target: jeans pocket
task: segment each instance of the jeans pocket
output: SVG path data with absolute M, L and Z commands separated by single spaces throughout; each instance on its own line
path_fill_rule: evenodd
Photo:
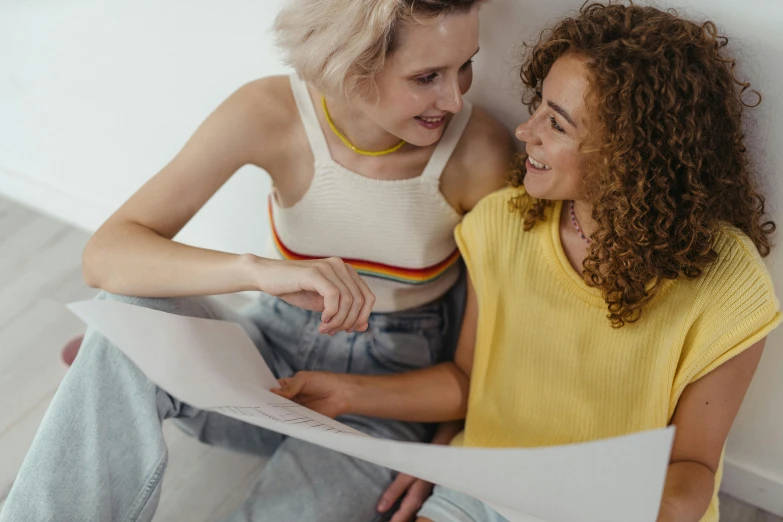
M 372 334 L 368 338 L 365 344 L 366 360 L 366 373 L 397 373 L 429 367 L 436 363 L 440 353 L 442 344 L 441 325 L 441 319 L 434 321 L 426 321 L 427 325 L 415 320 L 408 322 L 394 323 L 387 323 L 384 328 L 373 328 Z

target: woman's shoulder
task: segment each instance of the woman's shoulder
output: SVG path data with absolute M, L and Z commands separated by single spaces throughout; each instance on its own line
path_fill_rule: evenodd
M 513 136 L 504 124 L 484 108 L 478 105 L 473 105 L 471 117 L 466 126 L 455 153 L 463 166 L 469 167 L 471 172 L 478 172 L 507 171 L 514 151 Z
M 467 216 L 473 216 L 473 219 L 484 219 L 491 216 L 496 219 L 500 217 L 513 217 L 514 219 L 523 217 L 519 210 L 524 211 L 534 200 L 527 193 L 524 186 L 517 187 L 506 184 L 504 188 L 493 192 L 481 199 L 474 208 Z
M 528 198 L 524 188 L 508 186 L 483 198 L 455 229 L 455 238 L 476 285 L 479 278 L 483 287 L 501 280 L 508 274 L 509 267 L 521 262 L 527 250 L 521 246 L 537 239 L 524 231 L 524 218 L 517 210 L 516 201 L 520 198 Z
M 480 200 L 473 209 L 463 219 L 461 228 L 466 231 L 482 231 L 476 235 L 488 238 L 508 234 L 516 234 L 522 225 L 523 217 L 517 210 L 519 201 L 527 201 L 529 197 L 523 187 L 516 187 L 506 186 L 506 187 L 491 193 Z
M 257 79 L 240 86 L 227 98 L 215 112 L 220 114 L 225 132 L 248 144 L 253 163 L 263 168 L 290 147 L 291 138 L 297 131 L 300 120 L 291 89 L 289 76 L 271 76 Z
M 713 246 L 718 256 L 717 264 L 738 263 L 749 267 L 762 268 L 766 269 L 762 257 L 752 240 L 743 232 L 735 226 L 727 225 L 720 225 L 715 236 Z
M 762 258 L 751 239 L 737 228 L 723 225 L 717 231 L 712 246 L 718 258 L 703 270 L 701 275 L 694 279 L 683 279 L 677 282 L 690 307 L 690 314 L 682 316 L 690 319 L 687 334 L 684 338 L 673 389 L 681 389 L 688 384 L 694 382 L 765 336 L 781 322 L 780 303 L 776 296 L 772 280 Z
M 497 118 L 482 106 L 473 104 L 471 116 L 465 128 L 460 146 L 460 151 L 469 160 L 476 160 L 475 156 L 487 151 L 496 151 L 503 152 L 513 150 L 513 138 L 507 127 Z
M 774 294 L 774 289 L 772 279 L 760 253 L 751 239 L 744 233 L 736 227 L 728 225 L 720 225 L 713 241 L 713 247 L 717 255 L 716 260 L 703 271 L 702 277 L 706 287 L 712 291 L 721 293 L 730 288 L 742 286 L 745 293 L 750 291 Z
M 451 171 L 447 178 L 458 179 L 461 186 L 466 188 L 469 193 L 463 197 L 465 210 L 471 210 L 478 201 L 488 194 L 502 187 L 509 179 L 514 151 L 513 138 L 507 127 L 481 106 L 473 105 L 471 116 L 453 154 L 448 167 Z
M 266 122 L 273 122 L 277 124 L 292 120 L 292 116 L 298 113 L 290 84 L 290 77 L 285 75 L 263 77 L 249 82 L 236 89 L 229 99 L 244 110 L 247 115 L 256 119 L 261 123 Z

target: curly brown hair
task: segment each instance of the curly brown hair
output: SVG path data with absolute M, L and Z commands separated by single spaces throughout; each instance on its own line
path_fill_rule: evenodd
M 674 12 L 633 5 L 591 3 L 583 6 L 578 15 L 561 21 L 553 29 L 543 32 L 521 68 L 521 79 L 529 94 L 523 101 L 533 113 L 541 102 L 542 83 L 555 61 L 568 52 L 585 58 L 590 86 L 589 105 L 599 130 L 586 178 L 597 229 L 582 268 L 586 284 L 600 288 L 608 307 L 608 317 L 615 328 L 635 321 L 666 279 L 697 278 L 718 256 L 713 246 L 721 224 L 735 225 L 751 239 L 762 256 L 770 252 L 770 236 L 776 224 L 764 220 L 764 200 L 751 171 L 742 128 L 742 110 L 760 104 L 760 95 L 735 75 L 735 61 L 726 53 L 727 38 L 719 34 L 713 22 L 698 24 L 681 18 Z M 511 206 L 523 214 L 527 231 L 544 218 L 545 209 L 552 201 L 516 199 Z M 511 184 L 521 186 L 525 176 L 523 155 Z M 754 104 L 744 101 L 752 95 Z

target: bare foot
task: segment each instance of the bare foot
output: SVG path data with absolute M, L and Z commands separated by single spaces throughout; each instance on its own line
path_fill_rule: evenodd
M 67 366 L 71 366 L 78 353 L 80 347 L 83 340 L 83 336 L 78 336 L 73 339 L 66 344 L 61 353 L 61 357 L 63 361 Z

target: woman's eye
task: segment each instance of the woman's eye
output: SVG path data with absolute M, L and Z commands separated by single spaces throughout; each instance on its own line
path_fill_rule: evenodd
M 471 59 L 461 66 L 461 70 L 465 70 L 471 67 L 474 61 L 475 60 Z
M 417 82 L 422 85 L 426 85 L 432 83 L 435 79 L 437 77 L 437 73 L 431 73 L 431 74 L 424 77 L 415 78 Z
M 554 117 L 555 116 L 550 116 L 549 118 L 552 128 L 556 130 L 556 131 L 560 133 L 564 133 L 565 132 L 563 128 L 559 125 Z

